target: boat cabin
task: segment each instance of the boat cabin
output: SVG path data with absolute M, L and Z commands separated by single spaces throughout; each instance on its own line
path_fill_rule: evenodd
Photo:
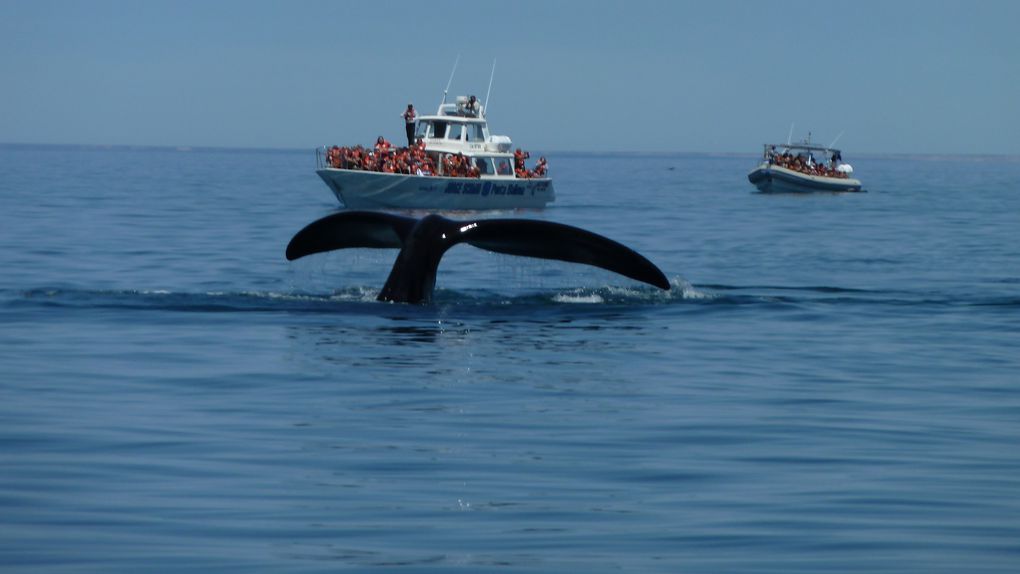
M 419 117 L 415 138 L 422 138 L 428 150 L 444 153 L 463 153 L 467 155 L 474 155 L 480 152 L 510 153 L 512 140 L 506 136 L 490 134 L 482 105 L 477 100 L 463 96 L 458 96 L 455 103 L 441 103 L 436 114 Z
M 437 140 L 436 143 L 447 143 L 451 145 L 462 145 L 466 143 L 485 143 L 489 137 L 488 129 L 485 120 L 466 121 L 459 119 L 452 121 L 446 118 L 438 118 L 427 116 L 419 120 L 416 137 L 423 138 L 428 145 L 429 140 Z

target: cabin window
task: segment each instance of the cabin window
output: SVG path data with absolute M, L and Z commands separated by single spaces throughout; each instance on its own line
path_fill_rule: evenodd
M 500 175 L 509 175 L 512 173 L 510 164 L 509 159 L 505 158 L 501 158 L 496 160 L 497 166 L 497 173 Z
M 442 121 L 438 121 L 430 125 L 431 129 L 427 137 L 438 138 L 444 138 L 446 133 L 447 126 L 447 122 Z
M 466 126 L 467 132 L 467 141 L 472 142 L 484 141 L 485 139 L 483 131 L 481 124 L 469 124 Z
M 462 139 L 463 125 L 458 123 L 456 124 L 451 124 L 447 135 L 447 139 L 454 140 L 458 140 Z
M 417 127 L 416 134 L 415 138 L 424 138 L 431 137 L 431 132 L 432 124 L 429 122 L 419 122 Z
M 494 171 L 493 162 L 492 158 L 486 158 L 477 158 L 474 160 L 477 168 L 478 168 L 481 175 L 490 175 L 495 173 Z

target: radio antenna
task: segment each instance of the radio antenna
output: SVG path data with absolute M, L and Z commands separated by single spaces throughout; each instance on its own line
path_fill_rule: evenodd
M 495 71 L 496 59 L 494 58 L 491 72 L 490 77 L 490 81 L 488 87 L 485 100 L 483 107 L 483 112 L 487 114 L 488 108 L 488 103 Z
M 459 62 L 460 54 L 458 54 L 455 61 L 448 83 L 444 91 L 442 100 L 440 104 L 440 109 L 446 102 L 446 97 L 452 83 L 453 78 Z

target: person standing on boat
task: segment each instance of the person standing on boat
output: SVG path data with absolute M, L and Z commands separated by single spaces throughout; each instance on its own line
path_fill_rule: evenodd
M 525 171 L 525 160 L 530 158 L 530 153 L 526 152 L 522 152 L 521 148 L 517 148 L 514 153 L 514 167 L 515 171 Z
M 476 117 L 480 117 L 481 110 L 481 106 L 476 97 L 477 96 L 471 95 L 465 107 L 467 112 L 468 116 Z
M 414 143 L 414 138 L 416 117 L 416 113 L 412 103 L 409 103 L 406 110 L 402 115 L 405 121 L 405 128 L 408 145 L 410 148 Z
M 540 177 L 545 177 L 547 174 L 548 167 L 546 158 L 542 155 L 539 160 L 534 169 L 535 176 Z

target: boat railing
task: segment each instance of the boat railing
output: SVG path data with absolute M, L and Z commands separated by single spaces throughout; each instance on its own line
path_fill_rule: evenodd
M 811 159 L 811 156 L 793 155 L 785 153 L 781 154 L 771 154 L 766 150 L 766 156 L 763 161 L 770 166 L 774 166 L 802 173 L 806 175 L 845 179 L 849 177 L 848 173 L 837 164 L 831 160 L 821 162 Z
M 383 148 L 373 151 L 357 146 L 353 148 L 334 146 L 322 146 L 315 149 L 317 170 L 334 169 L 410 175 L 479 178 L 490 177 L 520 179 L 547 178 L 547 163 L 543 156 L 532 170 L 524 167 L 524 159 L 531 157 L 526 152 L 520 156 L 497 152 L 482 155 L 466 154 L 456 150 L 444 150 L 432 148 Z

